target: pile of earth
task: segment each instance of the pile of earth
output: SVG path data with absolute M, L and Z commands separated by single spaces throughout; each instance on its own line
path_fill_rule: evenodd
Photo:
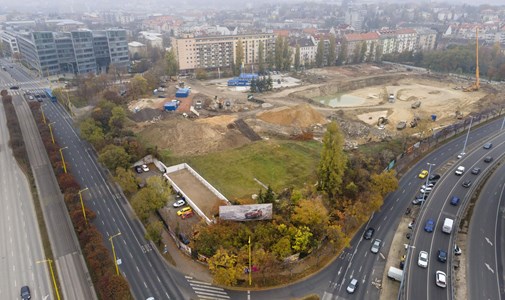
M 283 126 L 293 126 L 301 128 L 306 128 L 312 125 L 317 124 L 326 124 L 327 122 L 326 118 L 321 114 L 315 110 L 308 104 L 301 104 L 296 106 L 290 107 L 281 107 L 270 110 L 263 112 L 257 114 L 257 118 L 265 122 Z

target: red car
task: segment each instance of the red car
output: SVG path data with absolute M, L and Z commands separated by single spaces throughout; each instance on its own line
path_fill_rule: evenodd
M 248 219 L 254 219 L 258 218 L 262 216 L 262 210 L 260 209 L 254 209 L 246 213 L 245 214 L 245 218 Z

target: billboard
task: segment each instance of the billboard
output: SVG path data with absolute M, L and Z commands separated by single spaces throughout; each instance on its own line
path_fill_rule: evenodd
M 224 220 L 243 221 L 266 220 L 272 219 L 272 204 L 270 203 L 268 204 L 240 205 L 219 206 L 219 217 Z

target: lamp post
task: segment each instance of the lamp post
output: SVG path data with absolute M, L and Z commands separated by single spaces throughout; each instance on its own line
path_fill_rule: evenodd
M 50 132 L 52 140 L 53 145 L 55 143 L 54 136 L 53 134 L 51 125 L 55 124 L 55 122 L 51 122 L 53 123 L 49 123 L 48 125 Z
M 38 261 L 35 263 L 43 263 L 47 262 L 49 263 L 50 271 L 52 278 L 52 282 L 53 280 L 54 287 L 56 294 L 58 300 L 60 300 L 60 297 L 57 285 L 54 274 L 52 267 L 52 262 L 54 262 L 50 259 L 46 259 L 44 260 Z
M 67 173 L 66 165 L 63 154 L 62 150 L 69 148 L 67 147 L 62 147 L 64 148 L 60 148 L 59 151 L 61 156 L 64 172 L 65 173 Z
M 463 148 L 461 155 L 461 156 L 465 155 L 465 152 L 467 143 L 469 136 L 469 135 L 473 121 L 473 117 L 471 117 L 471 119 L 467 134 L 465 140 Z
M 408 268 L 408 263 L 410 254 L 410 250 L 411 248 L 413 249 L 416 247 L 406 244 L 404 244 L 405 248 L 407 252 L 404 266 L 403 271 L 403 275 L 401 280 L 400 285 L 398 296 L 398 300 L 399 300 L 403 297 L 402 296 L 404 281 Z
M 117 236 L 121 235 L 121 232 L 118 233 L 108 238 L 111 243 L 113 254 L 114 262 L 116 270 L 117 275 L 119 275 L 119 273 L 117 261 L 115 250 L 113 242 L 113 238 Z
M 45 116 L 43 109 L 43 106 L 45 105 L 41 105 L 40 108 L 44 124 L 47 124 Z
M 86 191 L 87 190 L 88 190 L 87 186 L 86 188 L 81 190 L 78 192 L 80 199 L 83 215 L 86 223 L 87 225 L 87 222 L 88 224 L 86 215 L 85 211 L 85 208 L 83 203 L 82 192 Z
M 248 245 L 249 257 L 249 273 L 248 271 L 249 285 L 253 284 L 252 283 L 252 268 L 251 263 L 252 265 L 251 248 L 251 239 L 249 235 Z

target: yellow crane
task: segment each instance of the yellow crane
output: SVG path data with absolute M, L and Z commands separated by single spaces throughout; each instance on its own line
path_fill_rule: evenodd
M 473 84 L 463 89 L 463 91 L 467 92 L 478 91 L 480 88 L 479 66 L 479 58 L 478 54 L 479 50 L 478 37 L 478 28 L 476 28 L 476 75 L 475 73 L 476 80 Z

